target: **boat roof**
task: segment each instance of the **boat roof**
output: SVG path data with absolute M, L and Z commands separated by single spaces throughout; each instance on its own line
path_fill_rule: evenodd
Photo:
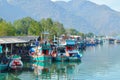
M 75 40 L 66 40 L 66 45 L 75 45 Z

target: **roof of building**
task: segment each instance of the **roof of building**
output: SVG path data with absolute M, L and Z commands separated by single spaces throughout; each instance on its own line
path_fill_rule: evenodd
M 18 43 L 26 43 L 30 41 L 30 40 L 34 40 L 38 38 L 38 36 L 14 36 L 16 37 L 12 36 L 3 36 L 5 37 L 0 37 L 0 44 L 5 44 Z

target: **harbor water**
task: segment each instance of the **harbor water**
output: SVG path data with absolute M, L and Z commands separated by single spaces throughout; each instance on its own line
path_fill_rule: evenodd
M 0 80 L 120 80 L 120 44 L 102 44 L 104 45 L 100 45 L 91 47 L 87 47 L 86 51 L 83 51 L 83 57 L 81 58 L 81 62 L 57 62 L 46 64 L 48 63 L 39 63 L 41 62 L 35 63 L 24 63 L 24 66 L 22 70 L 11 71 L 7 72 L 0 72 Z

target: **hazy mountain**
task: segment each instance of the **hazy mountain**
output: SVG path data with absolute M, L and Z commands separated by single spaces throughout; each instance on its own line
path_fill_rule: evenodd
M 112 10 L 112 9 L 105 5 L 98 5 L 94 3 L 87 0 L 74 0 L 67 2 L 60 1 L 54 2 L 53 2 L 49 0 L 0 0 L 0 16 L 8 20 L 12 20 L 23 17 L 24 16 L 30 16 L 35 19 L 39 20 L 43 18 L 47 18 L 49 17 L 55 20 L 59 21 L 64 24 L 65 27 L 67 28 L 71 28 L 71 27 L 76 29 L 80 31 L 86 32 L 90 32 L 106 34 L 111 33 L 119 33 L 120 31 L 119 26 L 120 28 L 120 13 L 116 11 Z

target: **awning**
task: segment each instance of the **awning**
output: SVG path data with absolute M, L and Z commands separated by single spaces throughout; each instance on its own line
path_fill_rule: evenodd
M 0 44 L 5 44 L 18 43 L 25 43 L 29 41 L 21 40 L 23 39 L 13 38 L 0 38 Z

